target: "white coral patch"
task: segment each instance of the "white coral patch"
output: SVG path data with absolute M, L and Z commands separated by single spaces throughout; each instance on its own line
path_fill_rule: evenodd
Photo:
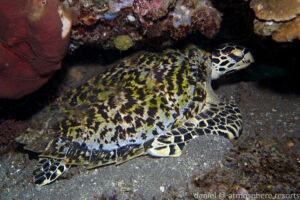
M 109 6 L 109 13 L 116 13 L 120 11 L 122 9 L 128 7 L 132 7 L 133 5 L 134 0 L 124 0 L 120 1 L 110 1 L 108 2 Z
M 182 5 L 176 7 L 175 11 L 174 11 L 170 14 L 173 15 L 173 25 L 176 29 L 177 28 L 181 25 L 184 26 L 191 25 L 191 21 L 190 16 L 191 18 L 191 13 L 189 9 L 186 6 Z
M 131 15 L 127 15 L 127 19 L 132 22 L 136 20 L 134 16 Z
M 69 34 L 71 30 L 72 25 L 72 21 L 67 12 L 60 6 L 58 8 L 58 12 L 61 19 L 62 24 L 62 28 L 61 35 L 62 39 L 66 38 Z

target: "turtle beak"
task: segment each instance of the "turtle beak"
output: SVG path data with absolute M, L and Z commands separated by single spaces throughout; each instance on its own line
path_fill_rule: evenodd
M 239 70 L 233 69 L 224 73 L 227 75 L 227 74 L 231 74 Z

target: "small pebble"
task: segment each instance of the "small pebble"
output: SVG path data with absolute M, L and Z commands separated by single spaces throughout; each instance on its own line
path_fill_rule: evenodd
M 164 186 L 160 186 L 160 190 L 161 192 L 165 192 L 165 187 Z
M 287 141 L 285 142 L 286 146 L 290 147 L 294 146 L 294 143 L 290 141 Z

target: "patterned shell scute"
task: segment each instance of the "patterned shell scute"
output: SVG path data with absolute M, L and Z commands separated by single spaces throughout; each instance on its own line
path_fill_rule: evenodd
M 151 140 L 157 135 L 168 129 L 176 120 L 184 115 L 193 101 L 193 98 L 197 92 L 204 93 L 206 92 L 196 84 L 205 81 L 206 69 L 203 59 L 196 48 L 191 47 L 184 51 L 180 51 L 168 50 L 160 54 L 148 52 L 137 55 L 132 58 L 126 59 L 118 64 L 114 65 L 104 72 L 58 100 L 63 106 L 60 110 L 66 117 L 49 128 L 47 134 L 42 140 L 46 138 L 47 144 L 42 147 L 33 147 L 37 144 L 29 144 L 28 149 L 41 152 L 43 156 L 56 158 L 60 158 L 64 157 L 69 164 L 87 164 L 94 161 L 99 153 L 103 158 L 107 153 L 107 157 L 112 158 L 119 156 L 114 154 L 129 151 L 136 146 Z

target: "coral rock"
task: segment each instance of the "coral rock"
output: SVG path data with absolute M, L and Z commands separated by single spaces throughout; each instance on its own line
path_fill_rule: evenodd
M 120 1 L 116 0 L 110 0 L 109 3 L 109 13 L 116 13 L 120 11 L 120 10 L 124 8 L 131 7 L 133 6 L 133 1 L 135 0 L 124 0 Z
M 19 98 L 36 90 L 42 86 L 52 75 L 56 70 L 60 69 L 61 62 L 66 52 L 68 44 L 68 37 L 71 27 L 71 18 L 57 0 L 28 0 L 20 1 L 2 0 L 0 8 L 0 94 L 0 98 Z
M 144 23 L 146 19 L 144 19 L 145 17 L 149 19 L 150 20 L 156 20 L 161 18 L 167 15 L 168 8 L 176 1 L 172 0 L 155 0 L 151 1 L 147 0 L 135 0 L 133 5 L 134 7 L 133 8 L 134 12 L 138 15 L 141 22 Z
M 292 41 L 293 39 L 300 38 L 300 21 L 299 17 L 300 13 L 300 0 L 252 0 L 250 4 L 251 7 L 254 11 L 257 18 L 254 21 L 254 32 L 259 35 L 266 36 L 272 36 L 272 39 L 278 42 L 283 42 Z
M 254 32 L 259 35 L 264 36 L 271 36 L 274 32 L 279 30 L 282 23 L 278 22 L 268 21 L 262 21 L 255 19 L 254 22 Z
M 182 0 L 177 2 L 175 10 L 171 13 L 173 25 L 171 29 L 173 39 L 177 39 L 176 34 L 177 36 L 179 32 L 179 37 L 185 36 L 190 29 L 194 29 L 199 31 L 208 38 L 212 38 L 218 31 L 220 27 L 221 19 L 222 14 L 214 8 L 212 6 L 211 2 L 206 0 L 196 1 L 198 0 L 194 0 L 188 1 Z
M 254 10 L 256 17 L 260 19 L 265 20 L 283 21 L 289 20 L 295 18 L 300 12 L 300 0 L 252 0 L 250 5 L 253 10 Z
M 93 43 L 106 48 L 115 48 L 115 38 L 121 35 L 129 35 L 134 44 L 144 44 L 150 41 L 149 38 L 158 38 L 164 41 L 164 44 L 172 44 L 173 41 L 184 37 L 189 33 L 196 30 L 211 39 L 218 31 L 220 27 L 221 19 L 222 14 L 214 8 L 209 0 L 109 0 L 99 0 L 100 3 L 90 0 L 82 0 L 78 2 L 80 10 L 79 24 L 73 27 L 71 36 L 72 47 L 77 47 L 85 43 Z
M 298 15 L 298 17 L 294 19 L 291 21 L 284 23 L 281 27 L 279 31 L 274 33 L 272 37 L 275 41 L 279 42 L 292 41 L 292 40 L 298 38 L 296 39 L 300 40 L 300 18 Z

